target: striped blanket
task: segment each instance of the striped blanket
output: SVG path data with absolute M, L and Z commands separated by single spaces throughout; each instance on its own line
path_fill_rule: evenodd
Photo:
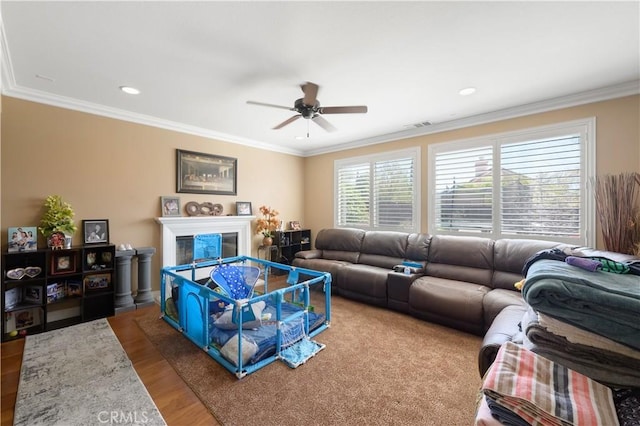
M 530 425 L 551 425 L 555 426 L 582 425 L 605 425 L 618 426 L 619 422 L 615 410 L 612 393 L 610 389 L 581 374 L 546 359 L 511 342 L 506 342 L 499 350 L 495 361 L 489 370 L 484 380 L 482 389 L 488 400 L 490 407 L 495 404 L 515 416 L 506 416 L 505 420 L 520 418 Z M 500 415 L 505 415 L 503 410 L 491 411 L 501 421 Z

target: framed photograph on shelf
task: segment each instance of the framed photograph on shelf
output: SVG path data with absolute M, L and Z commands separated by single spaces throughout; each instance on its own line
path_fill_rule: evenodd
M 107 274 L 95 274 L 86 276 L 83 281 L 84 288 L 84 292 L 93 292 L 106 291 L 110 289 L 111 283 L 111 274 L 105 273 Z
M 78 297 L 82 296 L 82 283 L 79 281 L 71 280 L 67 282 L 67 296 L 70 297 Z
M 8 252 L 31 251 L 37 250 L 37 227 L 8 227 Z
M 236 195 L 237 191 L 237 159 L 228 157 L 182 150 L 177 149 L 177 174 L 176 178 L 177 186 L 176 192 L 181 193 L 211 194 L 224 195 Z
M 292 230 L 299 230 L 301 229 L 301 225 L 300 225 L 299 221 L 290 221 L 289 224 L 289 229 Z
M 163 217 L 174 217 L 181 216 L 180 201 L 180 197 L 165 196 L 161 196 L 161 208 Z
M 38 307 L 5 313 L 5 332 L 10 332 L 16 330 L 20 330 L 39 325 L 41 324 L 41 316 L 42 310 Z
M 93 220 L 82 220 L 84 240 L 84 244 L 104 244 L 109 242 L 108 219 L 95 219 Z
M 252 207 L 251 202 L 236 202 L 236 211 L 238 216 L 251 216 L 252 214 Z
M 47 303 L 49 304 L 64 299 L 66 296 L 66 286 L 65 282 L 61 282 L 57 283 L 47 284 Z
M 61 252 L 51 251 L 51 275 L 64 274 L 76 272 L 76 252 L 71 252 L 65 251 Z
M 28 303 L 41 304 L 43 300 L 43 286 L 26 286 L 24 290 L 24 296 L 23 300 Z
M 4 305 L 5 310 L 12 309 L 22 302 L 23 297 L 22 292 L 20 287 L 15 287 L 5 291 L 5 307 Z

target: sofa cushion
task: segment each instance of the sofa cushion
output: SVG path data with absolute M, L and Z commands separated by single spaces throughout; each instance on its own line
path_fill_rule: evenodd
M 380 255 L 373 254 L 361 253 L 358 260 L 358 264 L 373 266 L 385 269 L 389 272 L 393 269 L 394 266 L 402 263 L 404 259 L 403 257 L 391 257 Z
M 343 261 L 349 263 L 355 263 L 358 261 L 360 253 L 358 252 L 345 251 L 331 250 L 323 250 L 323 258 L 327 260 L 336 261 Z
M 332 290 L 338 289 L 338 270 L 349 264 L 349 262 L 334 260 L 311 258 L 304 258 L 296 257 L 291 264 L 294 266 L 324 272 L 330 273 L 332 277 Z
M 430 276 L 471 283 L 479 284 L 487 286 L 491 284 L 493 263 L 493 240 L 487 238 L 439 235 L 434 235 L 431 239 L 428 262 L 425 272 Z
M 316 249 L 323 251 L 323 258 L 331 260 L 339 260 L 354 263 L 358 261 L 359 254 L 364 236 L 366 232 L 360 229 L 346 228 L 333 228 L 329 229 L 323 229 L 318 232 L 314 244 Z
M 498 314 L 505 308 L 509 306 L 525 306 L 526 304 L 522 296 L 520 291 L 515 291 L 504 289 L 494 289 L 486 294 L 482 302 L 483 303 L 484 319 L 485 327 L 487 328 L 491 325 Z
M 494 246 L 494 272 L 492 282 L 492 287 L 513 290 L 513 284 L 522 279 L 522 271 L 525 264 L 528 259 L 535 254 L 540 251 L 562 246 L 566 246 L 556 242 L 538 240 L 522 239 L 500 239 L 495 241 Z
M 480 376 L 483 377 L 488 369 L 495 359 L 499 348 L 503 344 L 508 341 L 522 343 L 522 332 L 520 328 L 520 323 L 526 311 L 526 305 L 510 305 L 501 311 L 492 323 L 489 329 L 485 334 L 478 357 L 478 364 Z
M 363 239 L 360 256 L 357 263 L 360 263 L 390 269 L 395 265 L 400 263 L 404 260 L 406 251 L 408 238 L 409 234 L 400 232 L 384 231 L 368 231 Z
M 422 264 L 423 269 L 425 267 L 428 257 L 431 238 L 431 235 L 422 233 L 413 233 L 408 236 L 407 243 L 407 247 L 405 253 L 405 260 Z
M 455 320 L 473 324 L 479 329 L 483 329 L 483 311 L 482 300 L 490 288 L 485 286 L 471 283 L 429 276 L 423 276 L 414 281 L 409 290 L 409 304 L 414 311 L 422 311 L 448 317 Z
M 337 271 L 338 277 L 337 281 L 340 295 L 357 300 L 372 304 L 378 306 L 387 306 L 387 277 L 390 272 L 388 268 L 381 268 L 373 266 L 360 264 L 353 264 L 347 265 Z

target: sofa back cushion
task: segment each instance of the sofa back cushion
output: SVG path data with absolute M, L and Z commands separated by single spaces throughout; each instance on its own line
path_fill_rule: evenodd
M 433 235 L 430 242 L 428 261 L 426 269 L 427 275 L 448 279 L 469 282 L 489 286 L 491 282 L 493 269 L 493 240 L 486 238 L 461 236 Z
M 428 257 L 431 235 L 420 233 L 413 233 L 408 236 L 406 252 L 405 253 L 405 260 L 412 262 L 420 263 L 425 268 Z
M 494 248 L 494 272 L 491 286 L 494 288 L 499 288 L 515 290 L 514 284 L 523 278 L 522 271 L 525 264 L 528 259 L 540 251 L 558 247 L 566 247 L 567 245 L 555 242 L 539 240 L 521 239 L 500 239 L 495 241 Z
M 330 229 L 323 229 L 318 232 L 315 241 L 315 248 L 321 250 L 323 258 L 329 260 L 341 260 L 357 264 L 363 239 L 365 235 L 365 231 L 359 229 L 347 228 L 332 228 Z
M 358 263 L 381 267 L 390 269 L 403 261 L 405 257 L 409 234 L 408 233 L 388 231 L 368 231 L 364 238 Z

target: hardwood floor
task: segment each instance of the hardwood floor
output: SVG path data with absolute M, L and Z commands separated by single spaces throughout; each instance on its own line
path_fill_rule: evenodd
M 157 305 L 125 313 L 109 318 L 109 322 L 115 333 L 129 357 L 135 369 L 168 425 L 220 425 L 216 420 L 193 392 L 173 369 L 168 362 L 155 348 L 140 329 L 135 321 L 136 317 L 141 315 L 147 310 L 158 310 Z M 1 343 L 1 426 L 13 426 L 13 418 L 24 344 L 24 339 Z

